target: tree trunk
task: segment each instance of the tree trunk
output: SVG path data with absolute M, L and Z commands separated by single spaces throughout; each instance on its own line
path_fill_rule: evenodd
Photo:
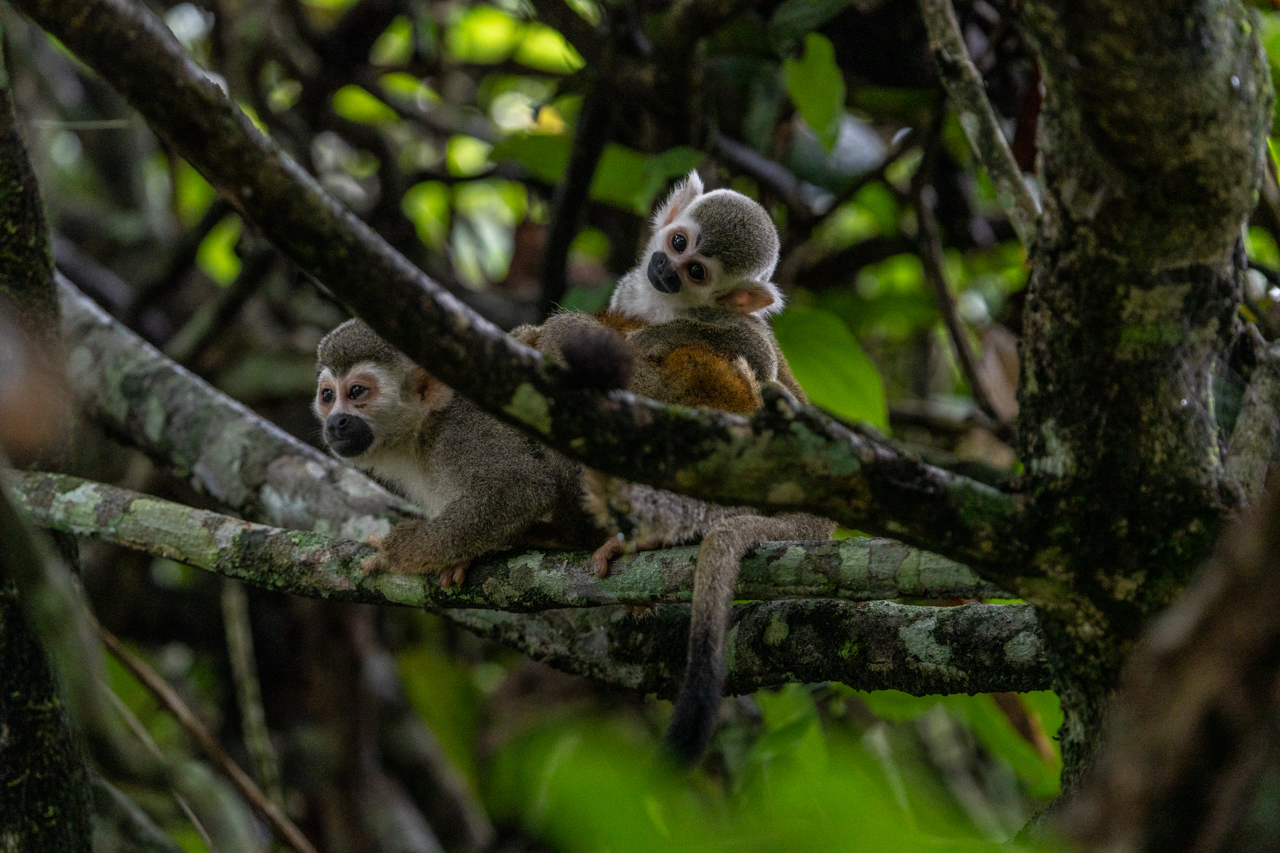
M 1214 379 L 1227 370 L 1242 329 L 1235 315 L 1241 299 L 1241 228 L 1256 200 L 1272 100 L 1271 82 L 1252 16 L 1238 3 L 1225 0 L 1109 0 L 1087 4 L 1028 0 L 1017 5 L 1023 27 L 1038 56 L 1046 93 L 1038 134 L 1043 208 L 1025 310 L 1019 441 L 1028 498 L 1027 561 L 1045 575 L 1019 591 L 1039 607 L 1066 719 L 1062 736 L 1065 788 L 1074 784 L 1091 754 L 1103 709 L 1112 695 L 1126 654 L 1149 616 L 1168 603 L 1210 551 L 1225 513 L 1240 503 L 1239 490 L 1223 470 L 1225 439 Z

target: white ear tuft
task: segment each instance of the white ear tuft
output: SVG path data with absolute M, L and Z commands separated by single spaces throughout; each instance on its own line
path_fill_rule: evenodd
M 766 281 L 753 281 L 748 280 L 740 283 L 730 290 L 718 296 L 715 300 L 719 306 L 740 314 L 757 314 L 765 316 L 780 312 L 784 306 L 784 296 L 774 283 Z
M 696 170 L 692 170 L 680 184 L 678 184 L 654 215 L 653 220 L 654 229 L 659 230 L 672 222 L 698 197 L 703 194 L 704 189 L 702 181 Z

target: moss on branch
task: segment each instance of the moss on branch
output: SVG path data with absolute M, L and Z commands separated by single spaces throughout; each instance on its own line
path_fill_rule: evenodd
M 360 566 L 375 552 L 369 546 L 308 531 L 286 530 L 197 509 L 123 489 L 64 475 L 12 472 L 6 479 L 10 494 L 37 525 L 112 542 L 277 591 L 304 596 L 371 603 L 452 608 L 479 608 L 523 612 L 559 608 L 689 601 L 696 548 L 687 547 L 635 555 L 618 560 L 608 579 L 595 578 L 586 554 L 533 552 L 483 561 L 472 568 L 467 584 L 443 589 L 433 578 L 386 574 L 366 575 Z M 837 542 L 766 543 L 744 560 L 736 594 L 745 599 L 817 597 L 857 600 L 896 598 L 940 599 L 994 597 L 1004 594 L 954 562 L 887 540 L 851 539 Z
M 735 695 L 789 682 L 838 681 L 858 689 L 897 689 L 917 695 L 1040 690 L 1051 684 L 1033 608 L 1028 605 L 968 605 L 946 608 L 920 607 L 884 602 L 853 603 L 824 600 L 765 602 L 734 607 L 726 647 L 728 670 L 726 694 Z M 636 617 L 617 607 L 548 612 L 536 632 L 516 622 L 510 614 L 493 611 L 452 612 L 452 617 L 476 632 L 501 641 L 555 667 L 619 686 L 671 698 L 678 688 L 687 655 L 688 606 L 666 604 L 648 616 Z

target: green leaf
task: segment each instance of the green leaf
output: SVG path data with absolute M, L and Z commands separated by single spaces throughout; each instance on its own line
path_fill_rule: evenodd
M 370 63 L 376 65 L 399 65 L 407 63 L 412 57 L 413 49 L 413 24 L 407 16 L 401 15 L 396 17 L 384 32 L 378 37 L 370 51 Z
M 420 239 L 424 244 L 438 251 L 444 248 L 449 234 L 451 205 L 449 188 L 440 182 L 424 182 L 416 185 L 406 192 L 402 200 L 402 210 L 413 223 Z
M 240 271 L 242 264 L 240 259 L 233 251 L 242 229 L 240 218 L 233 214 L 222 219 L 201 242 L 197 250 L 196 260 L 198 267 L 217 283 L 224 286 L 234 282 Z
M 888 430 L 888 417 L 884 386 L 878 370 L 861 349 L 849 328 L 839 317 L 826 311 L 805 307 L 791 307 L 773 320 L 774 332 L 795 376 L 813 403 L 846 420 L 868 422 L 883 430 Z
M 568 74 L 581 68 L 586 63 L 582 57 L 564 38 L 559 32 L 545 25 L 535 23 L 528 26 L 525 36 L 517 49 L 514 57 L 516 61 L 535 69 L 551 73 Z
M 815 132 L 828 151 L 833 149 L 839 132 L 840 118 L 843 113 L 846 90 L 843 76 L 835 61 L 834 48 L 828 38 L 811 32 L 805 39 L 804 53 L 800 60 L 789 59 L 784 62 L 783 69 L 788 92 L 802 118 Z
M 371 125 L 388 124 L 396 122 L 399 118 L 395 111 L 366 90 L 356 85 L 347 84 L 334 93 L 332 102 L 335 113 L 344 118 L 354 122 Z
M 451 23 L 447 36 L 449 54 L 457 61 L 481 64 L 495 64 L 508 58 L 517 46 L 524 33 L 524 25 L 512 16 L 491 6 L 476 5 L 459 14 Z
M 701 152 L 687 147 L 676 147 L 653 157 L 615 144 L 611 144 L 606 147 L 596 171 L 591 187 L 591 196 L 643 216 L 649 214 L 656 196 L 672 178 L 683 175 L 695 167 L 702 158 Z
M 572 140 L 568 134 L 554 135 L 516 133 L 505 137 L 497 142 L 491 154 L 492 160 L 511 160 L 517 162 L 535 177 L 548 183 L 558 183 L 562 178 L 568 162 Z

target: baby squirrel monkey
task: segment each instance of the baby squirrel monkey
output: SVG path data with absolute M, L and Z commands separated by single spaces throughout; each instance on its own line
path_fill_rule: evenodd
M 580 466 L 486 414 L 387 343 L 360 320 L 348 320 L 324 336 L 318 348 L 316 415 L 322 421 L 324 442 L 334 453 L 400 490 L 423 510 L 427 518 L 402 522 L 376 544 L 379 553 L 366 564 L 366 570 L 413 574 L 438 574 L 443 587 L 462 582 L 471 561 L 487 552 L 514 544 L 577 548 L 601 535 L 581 507 Z
M 630 391 L 662 401 L 692 406 L 707 405 L 738 413 L 753 412 L 763 404 L 762 387 L 772 385 L 777 396 L 807 403 L 764 317 L 782 308 L 782 295 L 770 280 L 778 257 L 779 241 L 771 219 L 758 203 L 729 189 L 705 193 L 698 174 L 692 171 L 657 211 L 642 263 L 620 279 L 607 312 L 594 319 L 580 314 L 562 314 L 548 320 L 529 342 L 578 373 L 590 352 L 591 327 L 603 325 L 623 335 L 634 359 Z M 750 507 L 724 507 L 586 470 L 584 477 L 585 501 L 602 527 L 629 532 L 637 548 L 655 548 L 703 539 L 696 562 L 687 665 L 665 741 L 676 759 L 691 766 L 702 756 L 714 735 L 725 676 L 724 643 L 733 591 L 742 557 L 760 541 L 829 539 L 835 529 L 834 522 L 801 512 L 765 517 Z M 607 574 L 608 560 L 625 550 L 621 532 L 599 548 L 593 558 L 599 575 Z

